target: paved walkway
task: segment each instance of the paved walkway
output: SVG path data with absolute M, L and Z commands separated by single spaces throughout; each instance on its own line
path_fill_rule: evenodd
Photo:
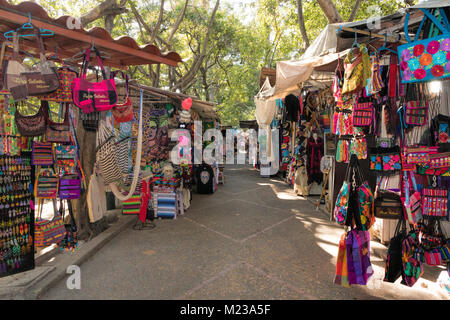
M 372 260 L 375 272 L 368 285 L 345 288 L 333 284 L 338 240 L 343 231 L 341 227 L 330 221 L 325 213 L 315 210 L 309 201 L 295 195 L 286 184 L 275 179 L 261 178 L 256 170 L 234 166 L 225 170 L 226 183 L 213 195 L 194 195 L 192 205 L 185 215 L 175 220 L 156 220 L 156 229 L 140 231 L 129 229 L 122 232 L 81 266 L 81 290 L 68 290 L 65 279 L 44 295 L 41 299 L 413 299 L 438 299 L 446 295 L 437 295 L 426 280 L 412 288 L 396 284 L 383 283 L 384 259 L 373 255 Z M 372 241 L 374 250 L 377 244 Z

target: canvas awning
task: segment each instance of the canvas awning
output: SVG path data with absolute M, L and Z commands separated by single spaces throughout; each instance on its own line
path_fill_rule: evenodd
M 20 27 L 25 23 L 29 22 L 36 27 L 52 30 L 54 34 L 53 36 L 43 37 L 44 45 L 48 52 L 57 52 L 60 57 L 70 59 L 77 53 L 93 44 L 99 49 L 107 53 L 108 57 L 103 60 L 103 65 L 119 68 L 124 68 L 131 65 L 158 64 L 160 63 L 172 66 L 176 66 L 182 60 L 178 53 L 174 52 L 162 53 L 157 46 L 148 44 L 144 46 L 139 46 L 133 38 L 125 36 L 113 39 L 107 30 L 97 27 L 87 30 L 80 28 L 73 27 L 73 18 L 69 16 L 62 16 L 54 19 L 49 16 L 45 9 L 35 2 L 27 1 L 14 5 L 9 3 L 5 0 L 0 0 L 0 34 L 4 41 L 3 34 L 6 32 Z M 25 51 L 29 52 L 33 55 L 37 55 L 37 44 L 35 38 L 21 38 L 20 45 Z M 94 65 L 97 61 L 92 61 Z

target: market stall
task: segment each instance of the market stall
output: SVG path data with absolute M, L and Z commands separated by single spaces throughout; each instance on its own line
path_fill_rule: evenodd
M 299 97 L 311 82 L 325 84 L 333 97 L 330 116 L 330 130 L 334 137 L 333 178 L 330 186 L 331 218 L 347 229 L 340 239 L 335 282 L 341 285 L 366 284 L 373 272 L 370 266 L 370 243 L 376 224 L 395 225 L 390 234 L 381 235 L 389 244 L 384 281 L 395 282 L 401 275 L 403 284 L 413 286 L 423 273 L 423 263 L 433 266 L 448 265 L 450 261 L 449 194 L 449 125 L 450 27 L 450 3 L 443 1 L 429 1 L 380 19 L 377 24 L 370 24 L 370 20 L 328 26 L 315 41 L 299 61 L 280 62 L 277 66 L 275 86 L 266 89 L 265 102 L 285 99 L 290 93 Z
M 77 246 L 77 234 L 80 230 L 80 220 L 95 222 L 101 218 L 106 210 L 105 191 L 110 189 L 123 201 L 130 199 L 138 188 L 138 182 L 143 185 L 141 169 L 142 147 L 143 105 L 153 106 L 158 103 L 144 101 L 143 89 L 133 90 L 134 97 L 126 100 L 115 85 L 119 78 L 116 70 L 124 70 L 131 65 L 162 63 L 175 66 L 182 60 L 176 52 L 162 53 L 153 45 L 139 46 L 132 38 L 125 36 L 114 40 L 105 29 L 97 27 L 87 31 L 82 28 L 69 28 L 70 17 L 50 18 L 45 10 L 35 2 L 24 2 L 16 5 L 0 0 L 0 21 L 2 72 L 0 99 L 0 161 L 2 168 L 0 176 L 1 195 L 0 200 L 0 277 L 33 269 L 35 251 L 57 244 L 63 250 L 75 250 Z M 158 156 L 165 155 L 168 151 L 167 129 L 161 116 L 158 120 L 158 148 L 155 152 Z M 191 108 L 214 115 L 214 110 L 206 110 L 201 103 L 194 103 Z M 177 179 L 167 167 L 167 175 L 161 178 L 164 182 Z M 137 127 L 137 139 L 133 141 L 132 128 L 133 117 Z M 54 212 L 49 219 L 42 214 L 44 207 Z M 136 157 L 131 157 L 131 139 L 135 145 Z M 171 213 L 165 208 L 160 211 L 160 216 Z M 161 202 L 174 204 L 173 197 Z M 105 70 L 104 65 L 114 69 L 110 72 Z M 181 206 L 183 198 L 177 197 Z M 118 132 L 113 126 L 118 125 Z

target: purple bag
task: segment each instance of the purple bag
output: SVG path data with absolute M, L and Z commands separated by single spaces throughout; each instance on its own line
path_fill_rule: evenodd
M 68 174 L 68 175 L 64 175 L 60 177 L 59 186 L 59 198 L 62 199 L 78 199 L 80 198 L 81 188 L 81 180 L 78 174 Z
M 348 233 L 346 244 L 347 252 L 347 258 L 348 278 L 349 284 L 353 284 L 366 285 L 368 280 L 373 273 L 370 261 L 370 235 L 368 231 L 364 231 L 353 229 Z

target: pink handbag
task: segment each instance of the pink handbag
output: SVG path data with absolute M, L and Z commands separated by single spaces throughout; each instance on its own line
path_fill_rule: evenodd
M 86 51 L 80 76 L 73 80 L 72 85 L 73 102 L 77 107 L 81 108 L 84 113 L 89 113 L 101 111 L 106 111 L 112 109 L 116 104 L 118 100 L 114 79 L 108 79 L 101 60 L 98 50 L 94 48 L 97 56 L 98 62 L 102 72 L 103 80 L 100 82 L 90 82 L 86 80 L 86 74 L 89 63 L 89 59 L 91 51 L 91 46 Z

